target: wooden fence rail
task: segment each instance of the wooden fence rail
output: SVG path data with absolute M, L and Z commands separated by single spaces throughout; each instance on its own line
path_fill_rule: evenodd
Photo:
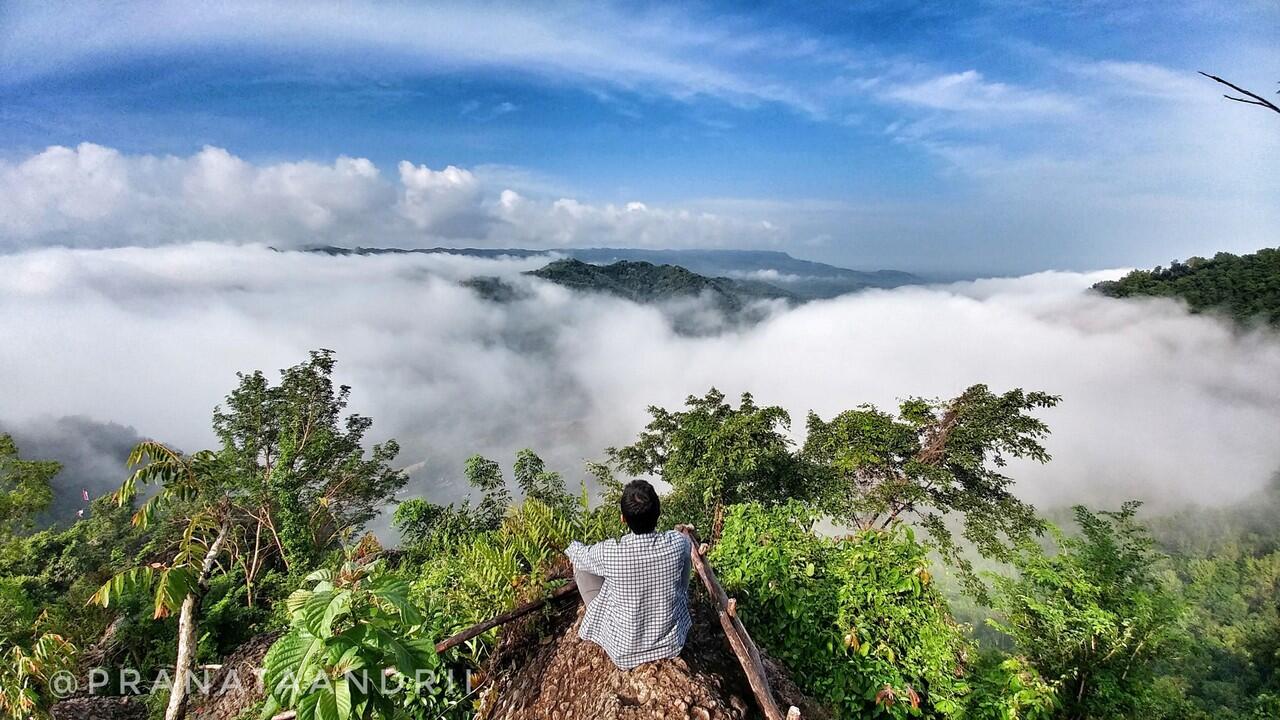
M 722 629 L 746 677 L 762 713 L 770 720 L 800 720 L 800 710 L 792 705 L 784 715 L 776 702 L 759 651 L 736 612 L 736 600 L 728 597 L 705 557 L 707 546 L 700 543 L 691 529 L 681 527 L 681 531 L 691 542 L 691 557 L 694 570 L 701 580 L 716 609 Z
M 500 615 L 470 627 L 436 644 L 435 649 L 437 654 L 441 654 L 493 628 L 520 618 L 529 614 L 541 608 L 550 602 L 577 592 L 577 581 L 571 581 L 565 585 L 553 591 L 549 596 L 526 603 Z

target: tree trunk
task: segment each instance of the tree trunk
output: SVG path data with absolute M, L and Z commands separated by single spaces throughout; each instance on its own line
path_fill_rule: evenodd
M 196 627 L 199 602 L 197 595 L 193 592 L 185 596 L 180 612 L 178 626 L 178 642 L 174 676 L 168 704 L 165 714 L 165 720 L 179 720 L 185 716 L 187 702 L 189 669 L 193 662 L 196 646 Z
M 220 550 L 229 532 L 229 524 L 224 523 L 219 529 L 218 535 L 207 551 L 201 567 L 197 591 L 188 593 L 184 600 L 179 614 L 177 655 L 171 692 L 163 720 L 182 720 L 186 713 L 190 669 L 194 660 L 197 642 L 197 622 L 201 596 Z

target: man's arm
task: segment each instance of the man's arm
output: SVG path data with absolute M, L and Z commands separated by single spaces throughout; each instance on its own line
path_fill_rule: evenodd
M 577 541 L 573 541 L 565 551 L 569 559 L 573 564 L 575 571 L 584 571 L 602 577 L 606 576 L 607 557 L 606 552 L 606 543 L 611 542 L 607 540 L 590 546 L 585 545 Z
M 696 530 L 693 525 L 676 525 L 675 530 L 684 548 L 684 568 L 683 579 L 686 587 L 692 575 L 692 554 L 695 549 L 691 534 Z M 690 534 L 684 534 L 686 529 Z
M 684 524 L 679 524 L 675 526 L 674 530 L 684 542 L 687 548 L 688 552 L 692 552 L 694 549 L 693 535 L 696 531 L 694 525 Z

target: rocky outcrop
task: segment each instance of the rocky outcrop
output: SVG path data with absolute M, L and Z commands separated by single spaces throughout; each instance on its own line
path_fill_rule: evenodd
M 280 633 L 263 633 L 250 639 L 224 660 L 221 669 L 210 677 L 208 694 L 193 696 L 193 707 L 189 715 L 190 720 L 237 720 L 263 700 L 264 696 L 258 673 L 265 655 Z
M 81 696 L 67 699 L 56 704 L 50 709 L 54 720 L 146 720 L 148 713 L 141 697 L 89 696 Z

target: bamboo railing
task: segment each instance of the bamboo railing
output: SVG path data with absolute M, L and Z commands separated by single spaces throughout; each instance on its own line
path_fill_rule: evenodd
M 758 705 L 767 720 L 801 720 L 800 710 L 792 705 L 784 714 L 775 700 L 760 653 L 736 612 L 736 599 L 728 597 L 705 557 L 707 545 L 700 543 L 690 527 L 682 527 L 678 530 L 690 541 L 692 568 L 701 581 L 715 607 L 723 633 L 742 669 Z M 434 648 L 438 654 L 458 646 L 494 628 L 533 613 L 549 603 L 574 594 L 577 590 L 577 583 L 572 580 L 546 597 L 531 601 L 485 621 L 471 626 L 437 643 Z M 295 720 L 296 712 L 291 710 L 273 716 L 270 720 Z M 388 668 L 385 673 L 392 674 L 395 670 Z

